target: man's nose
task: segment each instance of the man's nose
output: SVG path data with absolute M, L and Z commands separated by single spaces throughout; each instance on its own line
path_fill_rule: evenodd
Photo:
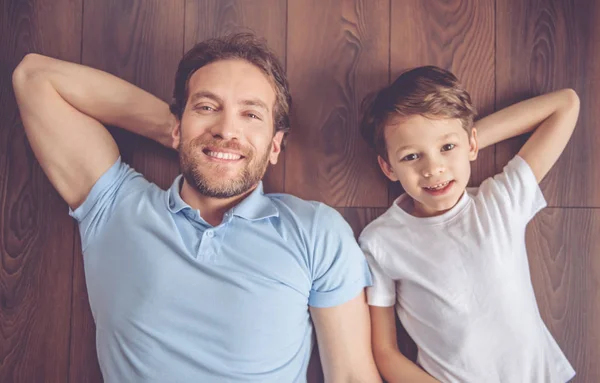
M 219 137 L 226 140 L 238 139 L 240 135 L 239 125 L 236 121 L 235 116 L 231 113 L 222 113 L 221 117 L 214 124 L 211 129 L 211 134 L 215 137 Z

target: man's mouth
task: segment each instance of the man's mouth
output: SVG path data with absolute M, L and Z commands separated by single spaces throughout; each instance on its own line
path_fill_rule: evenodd
M 229 161 L 236 161 L 241 159 L 245 157 L 241 155 L 241 154 L 229 152 L 218 151 L 206 149 L 202 152 L 208 156 L 212 158 Z

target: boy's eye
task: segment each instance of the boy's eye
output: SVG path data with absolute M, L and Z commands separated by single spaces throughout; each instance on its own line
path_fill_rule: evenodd
M 261 120 L 259 119 L 261 118 L 257 117 L 259 116 L 253 113 L 248 113 L 247 116 L 253 119 Z
M 414 154 L 410 154 L 402 158 L 401 161 L 412 161 L 418 159 L 418 155 L 413 153 Z
M 455 145 L 453 144 L 447 144 L 442 147 L 442 151 L 449 151 L 453 149 L 454 149 Z

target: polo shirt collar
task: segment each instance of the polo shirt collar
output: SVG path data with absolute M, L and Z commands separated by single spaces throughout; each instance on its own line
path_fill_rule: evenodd
M 257 187 L 244 199 L 237 205 L 232 208 L 232 214 L 239 217 L 249 220 L 259 220 L 271 217 L 278 217 L 279 213 L 278 209 L 273 203 L 270 198 L 264 195 L 262 181 L 260 181 Z M 167 205 L 170 212 L 174 214 L 179 212 L 184 209 L 191 208 L 180 196 L 180 190 L 183 180 L 183 175 L 178 175 L 167 192 Z

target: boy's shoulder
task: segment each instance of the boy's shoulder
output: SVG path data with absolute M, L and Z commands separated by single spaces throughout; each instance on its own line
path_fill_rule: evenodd
M 390 238 L 390 236 L 398 237 L 402 230 L 406 230 L 407 225 L 399 216 L 395 210 L 399 208 L 395 201 L 383 214 L 368 224 L 362 231 L 358 240 L 359 244 L 364 245 L 374 242 L 379 241 L 383 238 Z

